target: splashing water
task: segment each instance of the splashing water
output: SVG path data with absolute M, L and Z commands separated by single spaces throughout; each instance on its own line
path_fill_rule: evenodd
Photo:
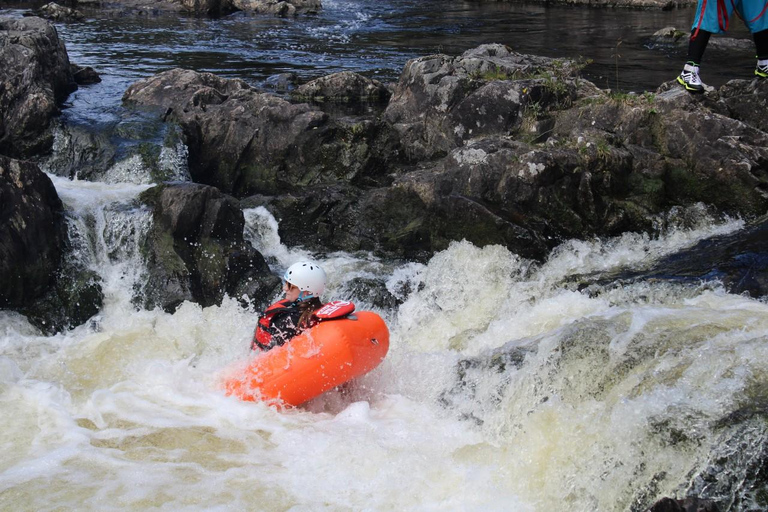
M 104 209 L 106 224 L 96 221 L 99 243 L 91 244 L 93 265 L 108 284 L 102 322 L 43 338 L 17 314 L 0 315 L 0 429 L 4 455 L 0 463 L 0 510 L 143 510 L 154 508 L 181 510 L 463 510 L 639 510 L 660 495 L 680 495 L 704 477 L 713 446 L 729 433 L 721 421 L 766 386 L 768 307 L 761 302 L 727 294 L 716 285 L 688 286 L 659 283 L 638 283 L 587 295 L 569 286 L 568 275 L 644 264 L 708 236 L 741 228 L 738 222 L 712 225 L 709 218 L 693 229 L 675 229 L 657 239 L 628 235 L 613 240 L 565 243 L 544 264 L 534 264 L 496 246 L 478 248 L 466 242 L 455 243 L 425 264 L 383 262 L 370 255 L 333 254 L 320 259 L 331 277 L 329 296 L 342 298 L 355 278 L 377 278 L 403 304 L 383 312 L 392 332 L 391 352 L 382 365 L 348 389 L 332 391 L 300 408 L 281 412 L 259 403 L 243 403 L 223 395 L 218 380 L 223 369 L 246 356 L 256 315 L 231 298 L 208 309 L 186 302 L 174 314 L 137 309 L 129 299 L 142 275 L 141 261 L 133 247 L 143 228 L 144 214 L 127 206 L 145 186 L 91 184 L 52 178 L 72 215 Z M 275 221 L 264 209 L 247 210 L 246 237 L 272 261 L 275 269 L 312 255 L 281 245 Z M 747 438 L 759 444 L 761 430 Z

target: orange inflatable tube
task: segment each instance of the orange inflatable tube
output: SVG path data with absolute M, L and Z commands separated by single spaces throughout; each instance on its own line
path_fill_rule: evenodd
M 245 368 L 225 380 L 226 394 L 250 401 L 260 400 L 297 406 L 339 385 L 369 372 L 379 365 L 386 355 L 389 347 L 389 331 L 383 319 L 373 312 L 361 311 L 342 318 L 323 321 L 310 329 L 300 334 L 284 345 L 258 355 Z

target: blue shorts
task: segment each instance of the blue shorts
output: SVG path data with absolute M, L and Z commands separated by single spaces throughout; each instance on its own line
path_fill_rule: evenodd
M 749 30 L 753 33 L 768 29 L 768 0 L 698 0 L 697 12 L 692 28 L 694 32 L 699 29 L 714 33 L 724 33 L 727 29 L 734 9 L 744 22 Z

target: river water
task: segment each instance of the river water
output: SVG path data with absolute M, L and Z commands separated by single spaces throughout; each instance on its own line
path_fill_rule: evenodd
M 54 336 L 43 336 L 19 314 L 0 310 L 0 510 L 369 511 L 639 511 L 659 497 L 708 493 L 737 510 L 760 510 L 760 497 L 725 483 L 747 481 L 755 468 L 736 455 L 760 452 L 768 438 L 764 422 L 740 421 L 737 437 L 727 419 L 764 406 L 768 387 L 768 304 L 725 292 L 717 283 L 685 284 L 656 281 L 596 286 L 580 291 L 568 279 L 573 275 L 648 268 L 661 258 L 715 235 L 739 231 L 744 222 L 698 216 L 698 224 L 671 225 L 658 238 L 632 234 L 613 239 L 566 242 L 543 263 L 527 261 L 498 246 L 482 248 L 458 241 L 426 263 L 383 261 L 369 254 L 313 254 L 281 244 L 275 219 L 263 209 L 246 210 L 246 236 L 278 272 L 299 259 L 317 257 L 331 277 L 325 299 L 346 298 L 367 309 L 371 298 L 359 295 L 351 280 L 362 277 L 383 282 L 400 304 L 378 311 L 391 327 L 391 352 L 380 367 L 344 391 L 332 391 L 301 408 L 284 411 L 223 396 L 219 379 L 227 367 L 246 358 L 256 315 L 233 298 L 209 309 L 185 302 L 174 314 L 135 308 L 132 300 L 144 284 L 144 265 L 138 243 L 152 222 L 149 212 L 134 205 L 133 198 L 151 185 L 148 171 L 135 162 L 108 173 L 104 182 L 75 181 L 51 176 L 67 210 L 71 232 L 87 242 L 75 255 L 102 276 L 106 296 L 103 310 L 86 324 Z M 680 56 L 643 48 L 643 37 L 658 27 L 688 20 L 689 13 L 657 13 L 422 1 L 328 1 L 320 16 L 283 19 L 237 15 L 219 20 L 111 17 L 58 26 L 73 61 L 101 71 L 103 84 L 83 88 L 71 97 L 63 121 L 97 128 L 121 118 L 120 95 L 132 80 L 181 65 L 243 79 L 262 87 L 275 72 L 294 71 L 304 79 L 347 68 L 393 81 L 408 58 L 439 51 L 455 53 L 483 42 L 503 42 L 523 52 L 595 58 L 594 76 L 608 75 L 617 37 L 622 37 L 620 78 L 643 89 L 675 75 Z M 732 58 L 730 72 L 743 72 Z

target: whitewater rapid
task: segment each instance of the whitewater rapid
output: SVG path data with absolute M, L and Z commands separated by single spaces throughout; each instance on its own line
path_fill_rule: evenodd
M 94 230 L 81 236 L 92 241 L 81 256 L 104 279 L 105 305 L 95 320 L 54 336 L 43 336 L 19 314 L 0 310 L 0 510 L 216 510 L 312 511 L 319 510 L 594 511 L 631 510 L 650 496 L 681 496 L 692 487 L 723 435 L 716 422 L 761 392 L 768 378 L 768 307 L 763 302 L 726 293 L 717 283 L 690 285 L 646 281 L 579 292 L 568 276 L 642 267 L 708 236 L 738 231 L 742 221 L 715 222 L 703 216 L 698 226 L 672 228 L 657 238 L 629 234 L 616 239 L 566 242 L 541 265 L 525 260 L 498 246 L 480 248 L 458 241 L 425 264 L 382 261 L 369 254 L 313 254 L 281 244 L 275 219 L 264 209 L 246 210 L 246 238 L 265 255 L 276 273 L 298 259 L 317 257 L 331 277 L 326 299 L 348 298 L 369 309 L 370 298 L 350 295 L 352 278 L 381 280 L 400 305 L 380 312 L 392 332 L 391 351 L 382 365 L 344 392 L 332 391 L 302 407 L 284 411 L 223 396 L 219 379 L 224 368 L 249 356 L 248 346 L 258 313 L 232 297 L 208 309 L 186 302 L 174 313 L 136 308 L 131 299 L 144 274 L 137 243 L 152 217 L 132 202 L 146 185 L 78 182 L 52 177 L 68 211 L 70 230 Z

